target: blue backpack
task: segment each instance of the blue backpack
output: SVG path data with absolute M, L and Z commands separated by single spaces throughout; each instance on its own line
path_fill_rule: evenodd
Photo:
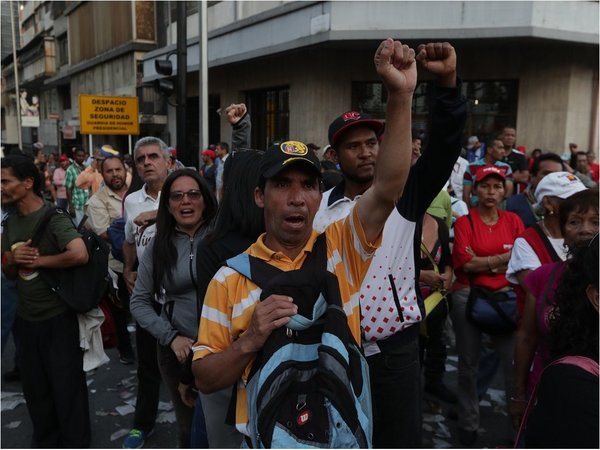
M 111 252 L 114 258 L 119 261 L 124 262 L 124 258 L 122 249 L 125 238 L 125 224 L 126 222 L 124 218 L 118 218 L 114 219 L 107 230 L 108 235 L 111 243 Z
M 317 239 L 312 251 L 300 269 L 285 272 L 245 253 L 227 260 L 226 264 L 262 288 L 261 301 L 273 294 L 287 295 L 293 298 L 299 310 L 287 325 L 274 331 L 256 357 L 250 372 L 247 384 L 249 446 L 255 448 L 370 448 L 372 444 L 372 414 L 368 365 L 348 326 L 346 314 L 343 309 L 337 276 L 327 271 L 327 249 L 325 235 L 321 234 Z

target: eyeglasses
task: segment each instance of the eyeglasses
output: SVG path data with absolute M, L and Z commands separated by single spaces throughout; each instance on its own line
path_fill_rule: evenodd
M 202 191 L 194 189 L 186 192 L 178 191 L 174 191 L 169 194 L 169 199 L 172 201 L 179 202 L 183 200 L 186 195 L 190 201 L 196 201 L 202 198 Z

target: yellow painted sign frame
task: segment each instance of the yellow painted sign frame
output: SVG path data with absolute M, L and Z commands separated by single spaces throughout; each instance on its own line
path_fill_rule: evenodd
M 139 105 L 137 97 L 112 96 L 79 95 L 80 117 L 80 133 L 87 135 L 139 135 Z

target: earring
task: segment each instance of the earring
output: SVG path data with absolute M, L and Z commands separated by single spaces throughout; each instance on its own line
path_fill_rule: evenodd
M 554 213 L 554 211 L 553 210 L 549 210 L 548 213 L 549 215 L 553 215 Z

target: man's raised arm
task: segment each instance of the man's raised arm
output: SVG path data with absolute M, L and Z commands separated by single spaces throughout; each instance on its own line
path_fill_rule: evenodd
M 412 145 L 411 134 L 411 107 L 413 94 L 416 84 L 417 74 L 414 50 L 389 38 L 381 43 L 375 54 L 374 60 L 376 69 L 388 92 L 385 135 L 378 154 L 373 184 L 357 202 L 358 214 L 368 241 L 372 242 L 380 234 L 389 215 L 402 193 L 410 169 Z

